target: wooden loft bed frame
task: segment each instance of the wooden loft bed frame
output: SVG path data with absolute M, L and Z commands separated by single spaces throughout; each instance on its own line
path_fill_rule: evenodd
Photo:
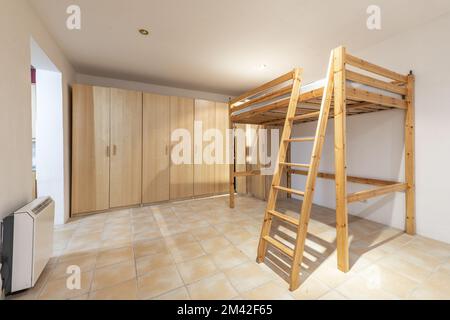
M 301 262 L 305 240 L 298 236 L 297 245 L 301 248 L 293 250 L 274 241 L 268 237 L 273 216 L 298 225 L 298 233 L 305 237 L 314 190 L 315 178 L 334 179 L 336 186 L 336 216 L 338 267 L 343 272 L 349 271 L 348 214 L 347 204 L 397 192 L 406 192 L 406 233 L 415 235 L 414 118 L 414 101 L 415 79 L 413 74 L 403 75 L 348 54 L 344 46 L 332 50 L 326 82 L 318 86 L 306 87 L 305 92 L 301 88 L 301 69 L 296 69 L 257 88 L 243 94 L 229 102 L 229 117 L 230 129 L 234 129 L 236 124 L 249 124 L 267 126 L 284 125 L 278 160 L 268 201 L 268 209 L 265 216 L 258 257 L 259 263 L 264 260 L 266 245 L 263 239 L 293 258 L 293 270 L 291 276 L 291 291 L 298 287 L 298 266 Z M 392 109 L 405 110 L 405 182 L 396 182 L 377 179 L 348 176 L 346 160 L 346 118 L 353 115 L 383 111 Z M 289 155 L 288 147 L 285 142 L 315 141 L 311 166 L 304 165 L 314 172 L 311 178 L 305 170 L 287 169 L 287 188 L 280 187 L 282 166 L 297 167 L 303 166 L 283 162 Z M 273 211 L 276 204 L 277 189 L 304 196 L 303 205 L 309 201 L 309 210 L 301 211 L 300 223 Z M 335 159 L 335 174 L 317 172 L 328 118 L 334 119 Z M 318 121 L 319 124 L 315 138 L 290 138 L 292 124 Z M 235 183 L 237 177 L 261 175 L 261 171 L 235 172 L 235 164 L 230 164 L 230 188 L 229 193 L 230 209 L 235 207 Z M 307 186 L 309 193 L 292 190 L 290 184 L 292 174 L 308 175 Z M 347 182 L 376 186 L 370 190 L 347 194 Z

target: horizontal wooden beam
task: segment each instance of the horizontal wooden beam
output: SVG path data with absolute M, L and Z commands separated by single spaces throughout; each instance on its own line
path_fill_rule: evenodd
M 372 198 L 395 192 L 401 192 L 406 190 L 407 188 L 407 184 L 405 183 L 398 183 L 391 185 L 382 187 L 375 189 L 363 191 L 358 192 L 347 195 L 347 203 L 351 203 L 359 201 L 363 201 Z
M 262 85 L 239 96 L 235 98 L 230 101 L 230 105 L 232 106 L 238 102 L 262 92 L 276 86 L 289 80 L 293 80 L 294 76 L 294 71 L 291 71 L 273 80 Z
M 244 109 L 255 104 L 261 103 L 272 100 L 279 97 L 283 96 L 292 92 L 292 85 L 290 85 L 269 93 L 257 98 L 251 100 L 244 103 L 231 108 L 231 110 L 233 113 Z
M 347 69 L 346 74 L 347 80 L 349 80 L 366 85 L 376 88 L 399 94 L 402 95 L 406 95 L 408 90 L 404 87 L 399 86 L 391 83 L 380 80 L 348 70 Z
M 398 81 L 401 83 L 407 83 L 407 76 L 403 75 L 387 69 L 366 61 L 362 59 L 355 57 L 349 54 L 346 54 L 345 61 L 348 64 L 363 70 L 365 70 L 378 75 L 394 80 Z
M 320 115 L 320 111 L 316 111 L 318 112 L 313 112 L 301 115 L 295 116 L 288 120 L 294 121 L 297 121 L 307 119 L 318 117 Z
M 367 178 L 351 176 L 347 176 L 347 181 L 349 182 L 366 185 L 383 186 L 398 184 L 398 182 L 394 181 L 383 180 L 379 179 Z M 333 180 L 335 180 L 335 174 L 329 173 L 325 173 L 321 172 L 316 176 L 319 178 Z M 289 170 L 290 173 L 300 175 L 308 175 L 308 171 L 302 170 Z
M 405 100 L 403 100 L 374 93 L 364 90 L 354 88 L 350 87 L 347 87 L 347 99 L 361 101 L 370 102 L 376 104 L 397 108 L 405 110 L 407 109 L 407 105 Z

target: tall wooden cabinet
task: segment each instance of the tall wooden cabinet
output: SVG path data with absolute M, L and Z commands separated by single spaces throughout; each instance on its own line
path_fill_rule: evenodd
M 227 147 L 225 143 L 228 124 L 228 104 L 177 97 L 171 97 L 120 89 L 99 87 L 84 85 L 73 85 L 72 178 L 72 215 L 103 211 L 108 209 L 124 207 L 224 193 L 228 192 L 229 167 L 226 163 Z M 204 153 L 209 153 L 223 162 L 205 163 Z M 202 131 L 194 132 L 194 121 L 202 122 Z M 203 141 L 203 133 L 208 133 L 208 129 L 211 136 L 210 141 Z M 203 163 L 194 164 L 195 154 Z M 216 143 L 216 139 L 223 139 L 223 145 Z M 176 161 L 184 159 L 180 164 Z M 216 137 L 217 129 L 220 134 Z
M 81 85 L 73 85 L 73 102 L 72 106 L 73 110 L 72 123 L 73 128 L 72 141 L 72 213 L 76 214 L 104 210 L 109 208 L 110 166 L 110 110 L 111 90 L 108 88 L 104 88 Z
M 118 89 L 111 89 L 111 123 L 110 127 L 111 137 L 110 185 L 110 208 L 136 205 L 141 203 L 142 169 L 142 94 L 141 92 Z
M 199 99 L 195 101 L 195 122 L 199 129 L 194 134 L 194 196 L 203 196 L 218 193 L 224 193 L 228 191 L 229 165 L 226 164 L 226 156 L 227 152 L 226 139 L 226 133 L 229 125 L 228 120 L 228 104 Z M 212 157 L 208 160 L 208 156 Z
M 186 133 L 186 136 L 177 141 L 172 141 L 175 139 L 171 139 L 171 153 L 177 154 L 181 157 L 186 158 L 188 163 L 175 163 L 172 158 L 170 169 L 170 200 L 188 198 L 194 196 L 194 172 L 193 161 L 194 111 L 194 100 L 189 98 L 171 97 L 170 100 L 170 131 L 174 138 L 177 133 Z M 182 152 L 178 152 L 179 148 L 182 143 L 184 147 Z
M 210 153 L 208 150 L 215 142 L 213 137 L 211 141 L 203 141 L 203 138 L 207 136 L 204 134 L 209 132 L 207 131 L 215 128 L 216 117 L 215 102 L 204 100 L 195 100 L 195 124 L 199 129 L 194 134 L 194 196 L 200 196 L 212 194 L 215 192 L 215 163 L 208 163 L 207 157 Z
M 143 146 L 142 199 L 143 203 L 149 203 L 165 201 L 170 199 L 170 109 L 170 97 L 145 93 L 143 97 Z
M 81 85 L 73 85 L 72 175 L 72 215 L 105 210 L 110 208 L 130 206 L 141 203 L 142 151 L 142 93 L 131 91 Z

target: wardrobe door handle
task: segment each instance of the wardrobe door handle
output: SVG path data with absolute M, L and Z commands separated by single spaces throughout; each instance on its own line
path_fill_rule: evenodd
M 107 157 L 110 157 L 111 153 L 110 155 L 110 146 L 107 146 L 106 149 L 106 153 Z
M 117 153 L 117 146 L 115 145 L 113 145 L 113 155 L 114 157 Z

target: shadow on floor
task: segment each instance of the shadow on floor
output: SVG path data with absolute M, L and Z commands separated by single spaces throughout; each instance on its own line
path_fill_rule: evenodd
M 335 227 L 336 223 L 335 211 L 331 209 L 313 205 L 302 264 L 301 265 L 300 278 L 302 283 L 332 256 L 336 257 L 336 231 Z M 349 215 L 350 271 L 362 256 L 371 251 L 383 246 L 404 234 L 403 231 L 390 228 L 384 225 L 355 216 Z M 269 243 L 265 261 L 266 265 L 283 279 L 289 283 L 292 262 L 291 258 L 274 248 Z M 278 219 L 274 219 L 271 231 L 271 236 L 293 249 L 296 239 L 296 227 Z M 302 202 L 299 200 L 289 199 L 279 201 L 276 210 L 298 219 Z M 392 230 L 392 235 L 387 237 L 382 236 L 382 232 L 387 229 Z M 334 264 L 337 269 L 337 261 L 334 259 Z

